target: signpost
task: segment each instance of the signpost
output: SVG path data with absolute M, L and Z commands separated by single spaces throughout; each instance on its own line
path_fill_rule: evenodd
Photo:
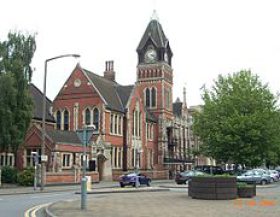
M 87 165 L 86 156 L 86 151 L 88 143 L 95 129 L 96 129 L 94 125 L 86 125 L 82 128 L 84 129 L 78 130 L 76 131 L 79 138 L 82 142 L 83 146 L 83 172 L 81 184 L 81 208 L 82 210 L 86 210 L 87 190 L 87 186 L 86 167 L 86 163 Z

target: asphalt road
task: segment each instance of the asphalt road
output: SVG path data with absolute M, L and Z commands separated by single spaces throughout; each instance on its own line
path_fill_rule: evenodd
M 24 214 L 28 209 L 30 215 L 35 212 L 36 212 L 36 216 L 43 216 L 39 205 L 43 205 L 48 203 L 52 203 L 61 200 L 80 200 L 80 195 L 75 194 L 75 190 L 73 190 L 66 192 L 44 193 L 32 194 L 10 195 L 4 195 L 0 196 L 0 216 L 7 217 L 15 217 L 24 216 Z M 274 196 L 278 207 L 280 204 L 280 183 L 277 183 L 277 186 L 272 188 L 271 187 L 257 188 L 257 194 L 264 198 L 267 196 L 272 194 L 278 196 Z M 98 198 L 102 198 L 111 196 L 108 194 L 93 194 L 88 196 L 89 201 L 91 197 Z M 186 192 L 186 188 L 177 189 L 179 188 L 170 188 L 171 191 L 176 192 Z M 35 209 L 29 210 L 33 207 L 37 206 L 38 211 L 37 213 Z

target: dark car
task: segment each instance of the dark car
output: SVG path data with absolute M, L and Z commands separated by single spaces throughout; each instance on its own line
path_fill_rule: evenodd
M 177 173 L 175 177 L 175 182 L 178 184 L 186 184 L 193 176 L 204 175 L 205 175 L 205 173 L 200 171 L 192 170 L 188 171 L 185 171 Z
M 222 167 L 218 166 L 206 165 L 198 165 L 200 166 L 196 166 L 195 169 L 196 170 L 210 174 L 216 175 L 217 174 L 222 174 L 224 173 L 224 169 L 223 171 Z
M 119 182 L 121 187 L 126 187 L 124 186 L 130 185 L 134 187 L 136 187 L 137 181 L 138 178 L 138 183 L 141 185 L 145 185 L 150 186 L 151 182 L 151 178 L 150 178 L 143 174 L 139 173 L 128 173 L 130 174 L 126 174 L 119 177 Z

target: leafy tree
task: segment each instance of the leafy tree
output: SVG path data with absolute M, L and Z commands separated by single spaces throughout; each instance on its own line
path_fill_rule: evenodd
M 204 88 L 202 96 L 205 105 L 203 111 L 194 115 L 194 131 L 200 138 L 203 142 L 203 153 L 219 161 L 226 162 L 230 161 L 237 164 L 244 164 L 250 166 L 259 166 L 265 161 L 271 161 L 276 162 L 279 155 L 280 139 L 280 114 L 277 105 L 277 97 L 271 93 L 267 85 L 263 85 L 260 81 L 258 76 L 253 74 L 249 71 L 241 71 L 232 75 L 225 76 L 219 75 L 217 80 L 210 90 Z
M 12 151 L 15 155 L 19 147 L 22 143 L 26 132 L 29 126 L 32 116 L 32 112 L 33 106 L 32 99 L 29 94 L 28 84 L 31 80 L 32 74 L 32 69 L 30 65 L 35 51 L 36 49 L 35 36 L 25 35 L 19 32 L 14 33 L 10 32 L 6 41 L 0 42 L 0 117 L 0 149 L 8 151 Z

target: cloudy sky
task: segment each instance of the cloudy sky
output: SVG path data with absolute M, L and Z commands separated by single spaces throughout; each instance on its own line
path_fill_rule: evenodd
M 280 72 L 280 0 L 101 0 L 23 0 L 1 0 L 0 27 L 0 40 L 5 40 L 8 32 L 15 30 L 32 33 L 36 33 L 37 48 L 32 65 L 35 69 L 33 81 L 42 91 L 44 63 L 45 59 L 68 53 L 77 53 L 82 56 L 79 61 L 83 67 L 98 74 L 103 75 L 106 60 L 114 60 L 117 81 L 121 84 L 131 84 L 135 82 L 137 61 L 136 49 L 155 8 L 173 52 L 174 86 L 173 99 L 182 98 L 182 88 L 186 85 L 188 105 L 202 104 L 200 88 L 204 83 L 209 88 L 219 74 L 226 74 L 238 71 L 242 69 L 250 69 L 254 73 L 259 75 L 263 83 L 269 83 L 271 90 L 275 93 L 280 90 L 279 82 Z M 69 57 L 48 63 L 47 96 L 53 100 L 78 61 Z

